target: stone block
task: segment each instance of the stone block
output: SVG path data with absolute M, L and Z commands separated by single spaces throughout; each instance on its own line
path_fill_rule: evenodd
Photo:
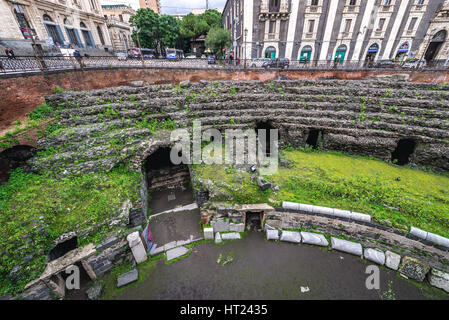
M 240 233 L 234 232 L 230 233 L 225 233 L 221 234 L 222 239 L 224 240 L 228 240 L 241 239 Z
M 100 297 L 102 292 L 103 286 L 101 283 L 97 283 L 95 284 L 87 290 L 87 295 L 89 300 L 98 300 Z
M 446 238 L 429 232 L 427 235 L 426 240 L 438 245 L 442 246 L 447 247 L 449 248 L 449 239 Z
M 299 204 L 297 203 L 285 201 L 283 201 L 282 206 L 283 209 L 290 210 L 299 210 Z
M 426 239 L 428 234 L 428 232 L 422 230 L 414 227 L 412 226 L 410 230 L 410 234 L 411 234 L 418 237 L 422 239 Z
M 164 252 L 164 246 L 160 247 L 154 247 L 158 245 L 153 245 L 154 249 L 153 251 L 153 248 L 150 252 L 150 255 L 153 256 L 160 254 Z
M 140 237 L 139 232 L 132 232 L 134 233 L 130 233 L 127 237 L 128 242 L 133 254 L 134 258 L 137 263 L 140 263 L 147 260 L 147 253 L 145 248 Z
M 398 270 L 401 259 L 401 256 L 398 254 L 394 253 L 390 251 L 386 251 L 385 256 L 386 257 L 385 262 L 385 266 L 389 268 L 394 270 Z
M 230 231 L 230 225 L 228 221 L 222 220 L 216 220 L 218 221 L 213 221 L 212 220 L 211 225 L 213 228 L 214 232 L 225 232 Z
M 97 246 L 96 248 L 98 251 L 102 251 L 110 247 L 119 242 L 119 239 L 116 237 L 110 237 Z
M 313 205 L 305 204 L 299 204 L 299 210 L 302 211 L 309 213 L 313 213 L 314 206 Z
M 444 272 L 437 269 L 433 268 L 429 274 L 428 278 L 429 282 L 431 285 L 444 290 L 445 291 L 449 293 L 449 273 Z
M 215 235 L 215 243 L 221 243 L 222 241 L 222 240 L 221 236 L 219 232 L 218 231 Z
M 176 241 L 173 241 L 164 245 L 164 251 L 166 251 L 176 247 Z
M 331 237 L 331 245 L 332 249 L 333 249 L 344 252 L 359 256 L 362 256 L 363 252 L 361 244 L 359 243 L 354 242 Z
M 368 260 L 376 263 L 380 265 L 384 265 L 385 263 L 385 255 L 382 251 L 373 249 L 372 248 L 368 248 L 364 250 L 364 258 Z
M 282 241 L 296 243 L 301 243 L 301 235 L 299 232 L 289 231 L 282 231 L 280 239 Z
M 329 244 L 326 238 L 321 234 L 306 232 L 301 232 L 302 242 L 308 244 L 316 245 L 321 246 L 328 246 Z
M 279 240 L 279 231 L 275 229 L 273 230 L 266 230 L 266 234 L 267 240 Z
M 347 218 L 349 219 L 351 215 L 350 216 L 350 211 L 347 210 L 333 209 L 333 216 L 341 218 Z
M 205 228 L 203 229 L 204 233 L 204 239 L 207 240 L 214 239 L 214 231 L 212 227 L 208 228 Z
M 138 273 L 137 269 L 134 269 L 130 271 L 121 275 L 117 278 L 117 288 L 119 288 L 130 283 L 134 282 L 138 280 Z
M 356 212 L 350 212 L 350 219 L 358 221 L 369 222 L 371 222 L 371 216 L 367 214 L 364 214 Z
M 403 263 L 399 271 L 402 274 L 411 279 L 418 281 L 423 281 L 430 270 L 430 266 L 426 263 L 422 261 L 412 257 L 407 256 L 403 258 Z
M 333 209 L 331 208 L 324 207 L 318 206 L 314 206 L 313 211 L 313 213 L 324 215 L 332 216 L 333 214 Z
M 175 259 L 184 255 L 188 253 L 189 251 L 190 250 L 185 247 L 181 246 L 169 250 L 167 251 L 166 252 L 167 261 L 169 261 Z
M 270 183 L 266 181 L 265 181 L 263 177 L 259 176 L 257 179 L 257 183 L 261 190 L 264 191 L 270 188 L 271 188 L 271 183 Z
M 239 223 L 237 224 L 231 223 L 230 226 L 230 231 L 240 232 L 244 232 L 245 230 L 245 225 L 243 223 Z

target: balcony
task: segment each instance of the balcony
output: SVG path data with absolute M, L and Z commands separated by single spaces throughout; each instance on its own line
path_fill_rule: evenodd
M 411 9 L 411 12 L 424 12 L 426 9 L 426 5 L 424 4 L 420 4 L 422 5 L 415 4 L 417 5 L 413 5 Z
M 394 8 L 394 5 L 381 5 L 380 7 L 380 11 L 383 12 L 392 12 Z
M 316 37 L 316 33 L 312 32 L 308 32 L 303 34 L 303 39 L 312 40 L 310 39 L 315 39 Z
M 359 10 L 360 6 L 358 5 L 346 5 L 344 9 L 344 13 L 355 13 L 355 14 L 359 13 Z
M 375 30 L 374 33 L 374 37 L 377 38 L 383 38 L 384 36 L 385 31 L 381 30 Z
M 318 5 L 310 5 L 306 6 L 305 14 L 306 13 L 316 13 L 321 14 L 322 12 L 322 6 Z

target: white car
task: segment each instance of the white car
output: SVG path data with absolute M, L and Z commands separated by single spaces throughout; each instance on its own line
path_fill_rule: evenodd
M 119 61 L 120 60 L 126 60 L 127 58 L 127 54 L 124 52 L 117 52 L 116 55 Z
M 266 58 L 255 58 L 257 59 L 253 59 L 249 62 L 249 66 L 252 68 L 261 68 L 265 62 L 268 62 L 272 59 Z
M 426 60 L 422 59 L 423 60 L 416 60 L 407 62 L 402 65 L 402 68 L 409 69 L 417 69 L 418 67 L 421 68 L 425 68 L 427 63 Z
M 196 56 L 194 55 L 190 55 L 185 58 L 187 59 L 196 59 Z

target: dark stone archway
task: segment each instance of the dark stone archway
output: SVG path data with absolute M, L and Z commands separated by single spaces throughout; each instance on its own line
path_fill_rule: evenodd
M 306 144 L 314 149 L 317 149 L 322 141 L 322 138 L 323 134 L 322 130 L 314 129 L 310 129 L 306 140 Z
M 25 168 L 26 166 L 26 161 L 35 155 L 36 150 L 34 147 L 23 145 L 19 145 L 7 149 L 0 153 L 0 185 L 8 181 L 9 177 L 9 173 L 10 171 L 20 167 Z
M 402 139 L 400 140 L 399 140 L 396 148 L 392 153 L 391 160 L 394 164 L 401 165 L 401 166 L 409 164 L 410 160 L 410 156 L 413 154 L 416 148 L 416 141 L 412 139 Z

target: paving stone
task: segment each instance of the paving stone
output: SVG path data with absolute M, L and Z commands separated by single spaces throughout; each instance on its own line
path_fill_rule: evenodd
M 214 238 L 214 232 L 213 228 L 205 228 L 203 229 L 204 233 L 204 239 L 209 240 Z
M 288 231 L 282 231 L 280 239 L 282 241 L 290 242 L 295 243 L 301 243 L 301 236 L 300 232 Z
M 222 240 L 221 236 L 219 232 L 218 231 L 215 235 L 215 243 L 221 243 L 222 241 Z
M 166 252 L 167 260 L 168 261 L 175 259 L 184 255 L 188 253 L 189 251 L 190 250 L 183 246 L 181 246 L 169 250 Z
M 266 233 L 267 240 L 279 240 L 279 231 L 275 229 L 273 230 L 268 230 L 267 228 Z
M 222 239 L 225 240 L 241 239 L 240 233 L 232 232 L 234 233 L 225 233 L 221 234 Z
M 389 268 L 394 270 L 398 270 L 401 259 L 401 256 L 398 254 L 394 253 L 390 251 L 386 251 L 385 255 L 386 259 L 385 262 L 385 266 Z
M 354 242 L 331 237 L 331 243 L 332 249 L 360 256 L 362 256 L 363 252 L 363 250 L 361 244 L 359 243 Z
M 445 291 L 449 293 L 449 273 L 444 272 L 433 268 L 429 274 L 429 282 L 431 285 L 444 290 Z
M 426 263 L 418 259 L 411 257 L 408 256 L 404 257 L 402 265 L 399 271 L 402 274 L 406 276 L 411 279 L 418 281 L 423 281 L 430 270 L 430 266 Z
M 384 265 L 385 263 L 385 255 L 382 251 L 370 248 L 368 248 L 364 250 L 364 256 L 366 260 L 372 261 L 380 265 Z
M 302 242 L 308 244 L 316 245 L 321 246 L 326 246 L 326 248 L 329 244 L 326 238 L 321 234 L 306 232 L 301 232 Z
M 121 287 L 130 283 L 134 282 L 138 280 L 138 273 L 137 269 L 132 269 L 132 270 L 119 276 L 117 279 L 117 288 Z
M 176 241 L 173 241 L 164 245 L 164 251 L 166 251 L 176 247 Z

